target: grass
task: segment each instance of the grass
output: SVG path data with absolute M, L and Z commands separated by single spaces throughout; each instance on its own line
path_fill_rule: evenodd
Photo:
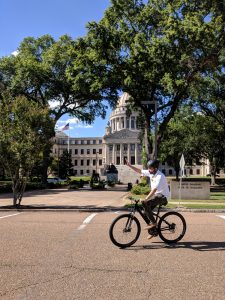
M 212 192 L 210 195 L 210 199 L 202 200 L 196 200 L 180 199 L 182 200 L 176 199 L 171 199 L 167 205 L 166 207 L 169 208 L 174 208 L 178 207 L 180 201 L 180 205 L 181 207 L 193 209 L 225 209 L 225 192 Z M 141 199 L 145 198 L 146 195 L 134 195 L 130 194 L 130 197 L 131 195 L 133 199 Z M 129 204 L 129 199 L 127 199 L 128 204 L 125 206 L 131 206 L 131 204 Z

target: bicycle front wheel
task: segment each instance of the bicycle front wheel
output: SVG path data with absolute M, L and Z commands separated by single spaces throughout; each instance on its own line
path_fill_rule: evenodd
M 130 214 L 124 214 L 117 217 L 110 226 L 109 233 L 110 238 L 114 245 L 119 246 L 117 247 L 123 248 L 128 247 L 134 244 L 140 236 L 141 228 L 139 220 L 134 216 Z
M 186 222 L 183 216 L 177 212 L 168 212 L 163 215 L 160 220 L 158 224 L 158 230 L 159 236 L 164 242 L 169 244 L 174 243 L 175 243 L 181 240 L 185 234 L 186 230 Z

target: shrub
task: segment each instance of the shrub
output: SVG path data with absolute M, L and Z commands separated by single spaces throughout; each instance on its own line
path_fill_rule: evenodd
M 139 185 L 140 186 L 145 187 L 143 186 L 148 186 L 148 178 L 146 177 L 141 177 L 141 179 Z
M 131 190 L 132 193 L 136 195 L 139 195 L 143 194 L 147 195 L 150 191 L 150 190 L 149 186 L 146 186 L 134 185 Z
M 70 189 L 74 190 L 78 189 L 78 185 L 69 185 L 68 189 Z

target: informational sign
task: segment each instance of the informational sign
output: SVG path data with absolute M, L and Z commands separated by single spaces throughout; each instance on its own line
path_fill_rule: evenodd
M 185 162 L 184 155 L 182 154 L 180 161 L 181 176 L 182 178 L 184 176 L 184 172 Z

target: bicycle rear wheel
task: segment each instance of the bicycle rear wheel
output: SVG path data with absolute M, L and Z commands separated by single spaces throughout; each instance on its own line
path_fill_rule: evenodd
M 186 222 L 183 216 L 177 212 L 168 212 L 163 215 L 160 220 L 158 224 L 158 230 L 159 236 L 164 242 L 169 244 L 174 243 L 175 243 L 181 240 L 185 234 L 186 230 Z
M 110 238 L 114 245 L 119 246 L 117 247 L 123 248 L 128 247 L 134 244 L 140 236 L 141 228 L 139 220 L 134 216 L 130 214 L 124 214 L 117 217 L 110 226 L 109 233 Z

